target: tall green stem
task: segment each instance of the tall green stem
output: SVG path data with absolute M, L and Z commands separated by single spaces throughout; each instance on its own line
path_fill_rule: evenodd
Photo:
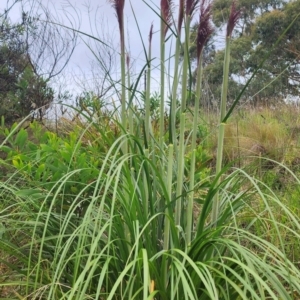
M 133 112 L 133 105 L 132 101 L 131 101 L 129 109 L 129 133 L 132 135 L 134 135 L 134 129 Z M 128 102 L 131 98 L 131 94 L 130 85 L 131 85 L 130 80 L 130 75 L 129 62 L 127 65 L 127 77 L 128 95 Z
M 186 16 L 185 37 L 185 43 L 184 56 L 182 74 L 182 83 L 181 104 L 180 127 L 179 149 L 178 158 L 178 175 L 177 179 L 176 200 L 177 198 L 176 207 L 176 225 L 180 225 L 180 223 L 182 204 L 181 198 L 183 187 L 184 165 L 184 158 L 185 148 L 184 146 L 185 142 L 184 138 L 185 128 L 185 117 L 187 90 L 187 81 L 188 67 L 189 57 L 188 53 L 189 49 L 190 16 Z
M 172 189 L 173 169 L 173 152 L 174 148 L 172 144 L 171 143 L 168 147 L 169 151 L 168 158 L 167 180 L 167 190 L 169 199 L 166 199 L 165 207 L 166 205 L 165 212 L 166 216 L 171 214 L 170 213 L 170 208 L 169 206 L 171 202 L 172 198 Z M 163 249 L 168 251 L 169 247 L 170 229 L 170 222 L 168 217 L 165 217 L 164 226 L 164 244 Z
M 124 131 L 126 132 L 127 128 L 126 104 L 126 70 L 125 66 L 126 62 L 125 45 L 124 32 L 124 28 L 123 17 L 122 19 L 122 26 L 120 26 L 120 32 L 121 52 L 121 86 L 122 84 L 121 93 L 121 123 Z M 125 155 L 128 151 L 127 146 L 127 141 L 124 141 L 123 152 Z
M 182 74 L 182 84 L 181 103 L 181 111 L 182 113 L 185 112 L 186 108 L 187 92 L 187 79 L 189 60 L 189 44 L 190 28 L 190 24 L 191 20 L 190 16 L 187 16 L 186 20 L 185 33 L 184 53 L 183 67 Z
M 149 147 L 150 139 L 150 98 L 151 78 L 151 39 L 149 43 L 148 58 L 148 62 L 147 75 L 146 82 L 145 101 L 145 129 L 146 139 L 148 147 Z
M 178 82 L 179 74 L 178 75 L 179 67 L 179 59 L 181 43 L 180 38 L 181 40 L 181 28 L 177 28 L 178 36 L 177 34 L 176 42 L 175 55 L 173 84 L 172 89 L 171 104 L 169 133 L 171 140 L 174 145 L 174 151 L 178 162 L 177 169 L 178 175 L 176 194 L 175 219 L 175 224 L 179 226 L 181 217 L 181 193 L 183 174 L 183 166 L 184 162 L 183 161 L 184 157 L 180 157 L 178 154 L 177 147 L 176 121 L 176 113 L 177 109 L 176 107 Z M 185 114 L 181 112 L 180 119 L 180 132 L 184 130 L 185 124 L 184 125 L 185 119 Z M 180 141 L 180 153 L 184 152 L 182 141 Z
M 228 83 L 229 74 L 230 56 L 230 43 L 231 39 L 230 37 L 226 37 L 226 41 L 225 54 L 223 70 L 223 82 L 222 87 L 221 102 L 220 121 L 221 122 L 223 122 L 223 120 L 226 114 L 226 105 L 227 101 Z
M 145 182 L 144 186 L 145 190 L 145 194 L 143 198 L 143 204 L 145 213 L 145 217 L 148 218 L 149 206 L 149 193 L 148 189 L 147 178 L 145 170 L 143 173 L 143 181 Z M 149 158 L 149 149 L 145 149 L 144 153 L 146 158 Z
M 165 23 L 163 19 L 163 15 L 161 15 L 161 24 L 160 28 L 161 32 L 160 41 L 160 58 L 161 56 L 160 63 L 160 115 L 159 126 L 160 130 L 159 139 L 159 143 L 161 151 L 163 150 L 164 140 L 164 116 L 165 102 L 164 104 L 165 98 L 165 27 Z
M 177 170 L 178 168 L 177 175 L 177 181 L 176 196 L 175 223 L 178 227 L 179 226 L 181 225 L 181 221 L 182 201 L 182 192 L 183 186 L 184 166 L 184 154 L 185 150 L 184 141 L 184 135 L 185 121 L 186 115 L 185 113 L 181 113 L 180 118 L 180 132 L 183 132 L 183 134 L 180 134 L 179 149 L 179 154 L 177 159 L 178 163 Z
M 188 200 L 187 211 L 186 239 L 188 245 L 190 245 L 192 236 L 193 224 L 193 205 L 195 181 L 195 174 L 196 152 L 196 142 L 198 126 L 198 119 L 200 104 L 202 81 L 203 68 L 202 67 L 202 54 L 201 54 L 198 65 L 197 70 L 196 96 L 194 109 L 193 124 L 192 140 L 191 144 L 192 154 L 190 170 L 190 179 L 189 190 L 190 192 Z
M 170 126 L 170 130 L 169 134 L 170 134 L 171 141 L 174 145 L 175 154 L 176 152 L 177 154 L 176 139 L 176 110 L 177 102 L 176 104 L 177 98 L 178 78 L 179 63 L 180 45 L 180 37 L 178 34 L 176 41 L 175 57 L 174 66 L 174 73 L 172 90 L 171 101 L 171 105 Z
M 216 176 L 219 176 L 222 169 L 223 155 L 224 136 L 225 130 L 225 124 L 223 120 L 226 114 L 226 105 L 227 101 L 228 83 L 229 68 L 230 60 L 230 44 L 231 38 L 227 35 L 226 40 L 225 55 L 223 69 L 223 81 L 221 98 L 220 119 L 218 138 L 217 158 L 216 165 Z M 214 197 L 212 212 L 212 223 L 216 223 L 218 217 L 220 201 L 219 196 L 219 190 Z M 219 177 L 218 184 L 221 182 Z
M 170 250 L 169 249 L 170 237 L 170 222 L 169 218 L 171 213 L 170 205 L 172 198 L 172 191 L 173 171 L 173 150 L 174 148 L 172 144 L 169 144 L 168 149 L 169 150 L 168 157 L 167 181 L 167 187 L 168 199 L 166 199 L 165 206 L 164 228 L 164 232 L 163 249 L 166 251 Z M 168 280 L 167 276 L 168 270 L 168 266 L 166 262 L 163 263 L 165 263 L 164 270 L 164 283 L 166 284 Z

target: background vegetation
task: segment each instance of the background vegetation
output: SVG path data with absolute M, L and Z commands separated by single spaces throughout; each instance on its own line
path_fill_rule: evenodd
M 289 25 L 292 19 L 296 17 L 300 10 L 298 1 L 253 1 L 238 1 L 237 7 L 242 9 L 242 15 L 234 31 L 234 40 L 231 46 L 232 58 L 230 64 L 230 89 L 229 94 L 231 103 L 239 93 L 244 84 L 260 63 L 262 58 L 276 42 L 282 33 Z M 282 102 L 287 98 L 299 95 L 299 51 L 295 50 L 299 48 L 299 19 L 297 19 L 288 33 L 281 39 L 276 48 L 268 58 L 248 87 L 242 97 L 241 102 L 246 102 L 249 106 L 271 105 L 275 105 Z M 220 43 L 218 35 L 214 38 L 212 35 L 205 54 L 206 59 L 205 62 L 204 77 L 205 83 L 204 85 L 207 96 L 208 105 L 215 105 L 219 102 L 221 90 L 223 65 L 224 50 L 220 50 Z M 215 33 L 223 30 L 228 18 L 231 2 L 226 0 L 218 0 L 213 2 L 213 21 L 217 29 Z M 197 23 L 192 28 L 190 53 L 192 62 L 196 60 L 196 50 L 195 39 Z

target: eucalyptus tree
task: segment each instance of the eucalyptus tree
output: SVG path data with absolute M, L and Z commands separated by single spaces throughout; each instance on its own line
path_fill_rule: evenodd
M 230 87 L 228 95 L 229 103 L 233 101 L 245 84 L 247 80 L 258 67 L 262 59 L 270 50 L 276 42 L 280 39 L 276 47 L 252 81 L 241 100 L 256 104 L 262 102 L 275 104 L 285 99 L 289 96 L 294 96 L 299 93 L 300 67 L 300 57 L 298 52 L 300 40 L 300 18 L 295 19 L 300 12 L 300 5 L 299 1 L 278 0 L 241 0 L 237 2 L 237 8 L 242 10 L 241 17 L 233 33 L 233 40 L 231 46 L 232 57 L 230 65 L 229 83 Z M 206 61 L 206 65 L 204 69 L 204 82 L 205 92 L 210 97 L 219 101 L 220 97 L 223 69 L 224 50 L 222 44 L 216 37 L 211 40 L 211 46 L 207 48 Z M 213 22 L 217 29 L 223 32 L 225 23 L 228 18 L 231 4 L 231 0 L 217 0 L 213 2 Z M 192 28 L 190 53 L 192 60 L 196 60 L 194 41 L 193 35 L 195 34 Z M 288 28 L 293 19 L 294 21 L 285 35 L 281 36 L 284 31 Z

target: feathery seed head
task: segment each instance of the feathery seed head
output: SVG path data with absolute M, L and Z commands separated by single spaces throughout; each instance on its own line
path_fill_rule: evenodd
M 201 1 L 200 10 L 200 18 L 197 33 L 197 54 L 198 62 L 203 49 L 206 43 L 213 32 L 214 30 L 211 22 L 212 10 L 211 11 L 212 6 L 211 3 L 206 4 L 206 0 Z
M 109 1 L 115 9 L 119 25 L 120 32 L 122 32 L 123 28 L 123 14 L 125 2 L 125 0 L 109 0 Z
M 151 47 L 153 32 L 153 23 L 152 23 L 150 28 L 149 37 L 149 43 Z
M 161 10 L 163 21 L 164 21 L 166 26 L 165 27 L 165 36 L 167 32 L 169 27 L 171 26 L 172 20 L 172 6 L 173 8 L 172 0 L 161 0 Z
M 184 0 L 180 0 L 179 4 L 179 8 L 178 23 L 178 30 L 179 36 L 181 31 L 183 21 L 184 11 Z
M 128 52 L 126 54 L 126 61 L 127 69 L 131 68 L 130 67 L 130 56 Z
M 237 10 L 236 7 L 236 2 L 237 1 L 233 0 L 231 8 L 230 15 L 228 20 L 227 27 L 226 35 L 227 37 L 231 37 L 233 30 L 237 23 L 239 19 L 241 14 L 241 10 Z
M 185 9 L 186 16 L 192 17 L 194 12 L 196 8 L 198 3 L 199 3 L 199 0 L 186 0 L 186 6 L 185 4 L 186 11 Z M 204 1 L 205 3 L 205 0 Z

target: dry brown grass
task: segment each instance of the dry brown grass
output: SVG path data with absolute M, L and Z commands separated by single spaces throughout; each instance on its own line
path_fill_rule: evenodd
M 290 165 L 295 164 L 300 158 L 300 109 L 294 106 L 289 105 L 285 105 L 274 109 L 267 108 L 253 109 L 245 109 L 238 112 L 234 115 L 226 125 L 224 147 L 224 156 L 225 162 L 236 161 L 235 165 L 243 166 L 249 163 L 253 156 L 269 158 Z M 212 152 L 215 152 L 216 136 L 212 133 Z M 213 116 L 209 116 L 209 122 L 212 123 Z
M 16 294 L 19 289 L 20 288 L 15 286 L 9 285 L 2 285 L 4 286 L 0 286 L 0 299 L 16 299 Z M 12 276 L 11 269 L 4 264 L 5 263 L 0 262 L 0 284 L 7 283 L 14 280 Z M 0 251 L 0 257 L 4 260 L 13 265 L 17 262 L 15 259 L 10 257 L 6 258 L 4 253 Z

